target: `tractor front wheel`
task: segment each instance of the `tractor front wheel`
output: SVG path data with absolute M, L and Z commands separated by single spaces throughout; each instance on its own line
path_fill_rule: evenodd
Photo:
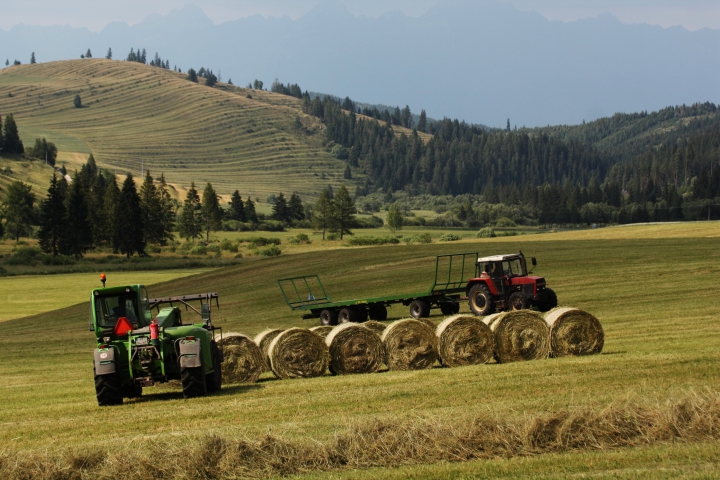
M 429 303 L 424 300 L 416 299 L 411 302 L 409 307 L 411 316 L 416 319 L 429 317 L 430 312 L 430 307 Z
M 207 394 L 206 376 L 204 371 L 204 367 L 200 366 L 201 367 L 190 367 L 181 369 L 181 379 L 183 394 L 184 398 L 190 398 L 204 396 Z
M 214 339 L 211 343 L 211 353 L 213 361 L 213 372 L 205 376 L 206 377 L 207 392 L 215 392 L 220 390 L 222 385 L 221 353 Z
M 96 395 L 99 406 L 121 405 L 123 402 L 123 390 L 120 378 L 117 373 L 112 373 L 113 374 L 99 375 L 95 374 L 94 376 Z
M 558 300 L 556 295 L 554 291 L 550 288 L 546 288 L 540 292 L 537 307 L 541 312 L 546 312 L 558 306 Z
M 448 303 L 440 303 L 440 309 L 443 315 L 454 315 L 458 313 L 460 308 L 460 307 L 459 303 L 455 302 L 452 302 Z
M 476 284 L 471 287 L 468 294 L 469 302 L 469 307 L 474 314 L 480 316 L 484 316 L 492 314 L 495 310 L 495 302 L 490 292 L 486 286 L 482 284 Z
M 529 308 L 529 302 L 526 297 L 519 292 L 514 292 L 509 296 L 508 303 L 508 311 L 515 311 L 527 309 Z

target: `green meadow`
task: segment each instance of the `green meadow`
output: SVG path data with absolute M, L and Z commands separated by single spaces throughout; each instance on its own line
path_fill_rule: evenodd
M 147 388 L 143 396 L 118 407 L 98 408 L 94 396 L 91 363 L 94 340 L 87 330 L 87 303 L 0 323 L 0 426 L 0 475 L 13 477 L 34 469 L 36 476 L 73 471 L 81 478 L 112 476 L 109 465 L 119 465 L 119 458 L 147 460 L 148 452 L 167 451 L 166 458 L 156 458 L 155 477 L 186 477 L 295 475 L 330 476 L 334 478 L 539 477 L 657 478 L 678 477 L 709 478 L 719 476 L 717 430 L 688 437 L 642 435 L 631 444 L 594 442 L 552 451 L 530 450 L 522 454 L 492 454 L 487 459 L 414 455 L 396 459 L 389 451 L 378 456 L 392 460 L 355 465 L 326 461 L 293 468 L 290 463 L 272 464 L 271 458 L 284 458 L 276 439 L 313 451 L 342 443 L 379 424 L 408 429 L 418 425 L 439 425 L 438 431 L 461 431 L 470 424 L 521 426 L 559 412 L 604 411 L 608 406 L 633 404 L 642 412 L 699 394 L 717 398 L 720 382 L 717 328 L 720 311 L 715 292 L 720 279 L 719 223 L 654 225 L 440 243 L 357 248 L 325 248 L 272 258 L 248 257 L 241 264 L 155 284 L 149 293 L 153 296 L 218 291 L 221 305 L 214 318 L 223 329 L 253 335 L 266 328 L 314 327 L 316 320 L 303 320 L 283 303 L 275 278 L 318 273 L 333 300 L 423 290 L 431 283 L 436 254 L 478 250 L 483 254 L 522 252 L 539 260 L 534 273 L 545 277 L 562 304 L 587 310 L 600 319 L 605 331 L 605 345 L 602 355 L 421 371 L 280 381 L 267 374 L 255 385 L 225 385 L 219 394 L 184 401 L 178 384 Z M 235 446 L 248 442 L 269 455 L 255 470 L 233 470 L 235 463 L 249 461 Z M 211 450 L 217 468 L 201 472 L 172 469 L 199 454 L 205 463 Z M 64 282 L 83 299 L 91 287 Z M 406 307 L 390 308 L 391 318 L 407 317 Z M 424 436 L 406 440 L 425 444 L 434 439 Z M 717 410 L 708 410 L 709 420 L 718 424 Z M 108 281 L 117 285 L 121 280 L 112 274 Z

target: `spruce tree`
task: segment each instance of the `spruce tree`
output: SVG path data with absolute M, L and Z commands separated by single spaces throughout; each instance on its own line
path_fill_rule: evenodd
M 6 226 L 8 230 L 14 237 L 16 241 L 21 237 L 30 233 L 30 227 L 34 220 L 34 207 L 35 197 L 31 190 L 31 186 L 19 181 L 14 181 L 7 189 L 4 204 Z
M 103 215 L 105 219 L 106 230 L 104 232 L 102 236 L 111 243 L 114 254 L 119 252 L 119 240 L 118 235 L 119 231 L 116 227 L 117 223 L 115 215 L 117 208 L 117 204 L 119 200 L 120 193 L 115 176 L 113 176 L 107 185 L 103 197 Z
M 305 214 L 302 202 L 298 194 L 294 192 L 291 196 L 288 207 L 289 209 L 289 217 L 294 220 L 305 220 Z
M 209 242 L 209 236 L 210 232 L 221 228 L 222 224 L 222 211 L 219 205 L 219 200 L 218 196 L 209 181 L 204 188 L 202 199 L 202 220 L 204 228 L 206 232 L 206 242 Z
M 112 50 L 113 49 L 109 48 L 105 58 L 109 60 L 112 59 Z
M 315 204 L 313 220 L 314 227 L 318 230 L 322 230 L 322 239 L 325 240 L 325 235 L 327 230 L 332 228 L 333 224 L 333 213 L 334 208 L 332 199 L 330 197 L 328 189 L 324 189 Z
M 0 115 L 0 148 L 3 148 L 4 150 L 4 137 L 2 117 Z
M 196 189 L 194 182 L 191 182 L 191 186 L 187 193 L 184 203 L 178 227 L 180 235 L 189 240 L 201 237 L 202 231 L 202 206 L 200 202 L 200 198 Z
M 3 146 L 2 150 L 6 153 L 19 154 L 24 154 L 24 146 L 19 136 L 18 129 L 12 114 L 7 114 L 3 127 Z
M 162 235 L 161 213 L 160 198 L 152 177 L 149 170 L 146 173 L 145 178 L 139 193 L 143 225 L 143 235 L 145 243 L 159 243 Z
M 198 83 L 198 80 L 196 71 L 192 68 L 190 68 L 187 73 L 188 73 L 186 79 L 195 83 Z
M 257 223 L 258 221 L 254 203 L 250 197 L 244 202 L 245 216 L 248 222 Z
M 88 48 L 86 53 L 85 54 L 85 58 L 92 58 L 92 54 L 90 49 Z
M 160 235 L 159 243 L 162 245 L 166 245 L 168 241 L 173 239 L 174 237 L 173 233 L 176 215 L 176 203 L 171 196 L 167 187 L 167 183 L 162 173 L 159 182 L 158 191 L 160 202 L 160 218 L 161 228 L 159 229 Z
M 36 63 L 35 53 L 33 52 L 31 53 L 30 64 L 36 64 L 37 62 Z
M 340 233 L 340 238 L 342 241 L 344 234 L 353 235 L 349 228 L 354 223 L 355 205 L 353 200 L 350 196 L 347 188 L 343 185 L 335 196 L 333 203 L 333 219 L 334 229 Z
M 229 215 L 231 219 L 243 222 L 247 221 L 244 207 L 243 202 L 238 190 L 235 190 L 232 195 L 229 206 L 230 206 Z
M 285 197 L 282 191 L 276 198 L 272 211 L 272 219 L 283 222 L 289 222 L 290 218 L 288 205 Z
M 73 255 L 76 259 L 80 259 L 92 246 L 92 228 L 89 218 L 89 208 L 86 193 L 78 174 L 76 173 L 70 186 L 67 196 L 67 214 L 64 232 L 60 246 L 61 253 L 68 255 Z
M 417 131 L 425 133 L 427 132 L 427 116 L 425 110 L 421 110 L 421 111 L 417 127 Z
M 117 201 L 115 211 L 115 234 L 118 250 L 129 258 L 135 253 L 145 256 L 144 227 L 142 220 L 142 212 L 140 204 L 140 199 L 132 175 L 128 173 L 124 182 Z
M 76 94 L 73 100 L 73 104 L 75 108 L 82 108 L 82 102 L 81 98 L 79 94 Z

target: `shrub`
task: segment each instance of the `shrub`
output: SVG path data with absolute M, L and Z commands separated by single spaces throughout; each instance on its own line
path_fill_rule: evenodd
M 500 217 L 496 219 L 494 223 L 496 227 L 504 227 L 502 228 L 511 227 L 515 227 L 516 223 L 512 220 L 506 217 Z
M 390 244 L 400 244 L 400 239 L 393 237 L 355 237 L 347 240 L 347 246 L 383 245 Z
M 0 277 L 3 276 L 7 275 L 7 271 L 4 267 L 0 266 Z
M 280 248 L 276 245 L 271 245 L 264 248 L 263 248 L 258 251 L 258 255 L 268 257 L 272 257 L 279 256 L 282 252 Z
M 427 244 L 432 243 L 432 238 L 430 234 L 428 233 L 423 233 L 425 234 L 420 234 L 405 238 L 405 242 L 408 244 L 414 243 L 418 243 Z
M 147 245 L 145 249 L 146 253 L 155 253 L 153 254 L 161 253 L 161 249 L 159 246 L 153 245 Z
M 233 245 L 233 243 L 228 239 L 223 239 L 220 244 L 220 248 L 221 250 L 230 251 Z
M 497 236 L 495 232 L 492 228 L 488 227 L 486 227 L 481 229 L 475 234 L 476 238 L 493 238 Z
M 339 235 L 336 233 L 330 233 L 326 235 L 326 240 L 333 241 L 335 241 L 339 239 Z
M 33 265 L 40 261 L 42 257 L 42 253 L 39 249 L 32 247 L 23 247 L 25 246 L 15 249 L 14 255 L 7 259 L 5 263 L 8 265 Z
M 281 240 L 278 238 L 254 237 L 252 237 L 246 241 L 254 248 L 261 247 L 269 245 L 273 245 L 277 246 L 281 245 Z
M 277 232 L 281 232 L 285 231 L 285 226 L 283 222 L 272 220 L 266 220 L 258 224 L 256 229 L 260 231 Z
M 206 247 L 207 252 L 210 252 L 218 254 L 221 252 L 221 247 L 218 245 L 210 245 Z
M 445 233 L 440 237 L 440 241 L 445 241 L 447 242 L 460 240 L 460 236 L 450 233 Z
M 376 228 L 380 228 L 384 226 L 384 221 L 379 217 L 373 215 L 373 216 L 361 218 L 355 218 L 354 224 L 355 228 L 364 229 Z
M 76 263 L 73 258 L 62 255 L 58 255 L 53 257 L 51 254 L 45 254 L 42 259 L 42 264 L 47 266 L 70 265 Z
M 198 245 L 194 247 L 189 251 L 189 254 L 194 255 L 206 255 L 208 250 L 206 246 L 202 245 Z

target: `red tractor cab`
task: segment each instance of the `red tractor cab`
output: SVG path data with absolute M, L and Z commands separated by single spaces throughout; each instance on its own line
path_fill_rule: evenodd
M 476 278 L 469 280 L 467 287 L 467 294 L 470 308 L 474 314 L 484 316 L 499 311 L 519 310 L 534 307 L 540 311 L 545 312 L 557 306 L 557 298 L 555 292 L 546 286 L 545 278 L 528 274 L 525 256 L 521 252 L 517 254 L 499 255 L 478 258 L 476 266 Z M 534 256 L 531 260 L 533 267 L 538 263 Z

